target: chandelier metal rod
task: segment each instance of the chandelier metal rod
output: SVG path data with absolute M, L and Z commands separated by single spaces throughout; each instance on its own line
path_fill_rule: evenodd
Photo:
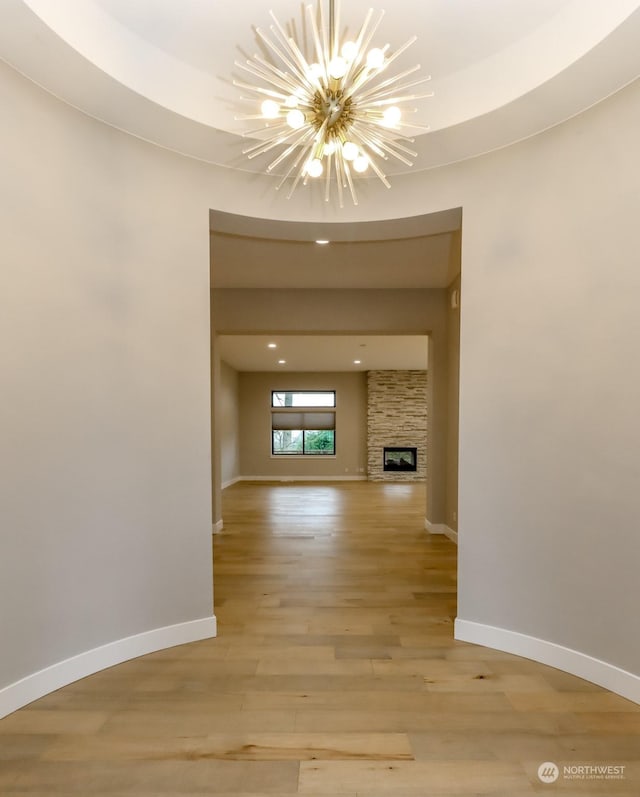
M 339 206 L 341 209 L 344 207 L 343 194 L 343 185 L 342 166 L 343 160 L 336 156 L 335 162 L 336 168 L 336 181 L 338 197 Z
M 403 136 L 396 135 L 395 131 L 391 131 L 372 123 L 366 119 L 360 119 L 354 123 L 354 129 L 358 131 L 366 130 L 376 141 L 385 142 L 392 146 L 397 146 L 401 148 L 404 145 L 399 142 L 414 143 L 414 139 Z M 417 153 L 407 149 L 408 153 L 417 158 Z
M 413 165 L 413 162 L 409 160 L 393 149 L 391 145 L 382 140 L 378 140 L 376 143 L 383 151 L 394 157 L 409 167 Z M 357 131 L 364 142 L 370 143 L 370 137 L 361 130 Z
M 300 69 L 277 47 L 261 29 L 257 28 L 256 33 L 264 42 L 297 76 L 302 85 L 311 86 L 303 70 Z
M 338 40 L 337 35 L 339 24 L 339 0 L 337 0 L 337 12 L 336 9 L 336 0 L 330 0 L 329 7 L 329 27 L 330 49 L 330 60 L 334 58 L 338 53 Z
M 298 168 L 301 160 L 308 152 L 308 148 L 301 147 L 298 155 L 293 162 L 286 173 L 276 187 L 277 190 L 279 190 L 295 169 Z M 290 198 L 300 178 L 304 164 L 300 168 L 301 170 L 288 196 Z
M 365 117 L 354 120 L 354 129 L 359 130 L 367 130 L 370 135 L 376 140 L 385 141 L 393 145 L 397 141 L 403 141 L 409 143 L 413 143 L 414 139 L 408 137 L 403 135 L 399 135 L 396 129 L 387 128 Z
M 348 85 L 352 75 L 357 69 L 362 60 L 363 53 L 365 52 L 365 48 L 362 45 L 365 33 L 373 14 L 373 9 L 369 8 L 355 43 L 356 56 L 349 66 L 348 72 L 345 76 L 344 81 L 345 85 Z
M 302 149 L 295 163 L 297 167 L 301 160 L 304 162 L 299 167 L 297 175 L 287 197 L 289 199 L 290 199 L 298 184 L 301 178 L 305 173 L 306 156 L 311 152 L 312 144 Z
M 413 74 L 419 70 L 421 66 L 417 65 L 406 70 L 371 87 L 358 96 L 359 101 L 364 101 L 374 94 L 382 93 L 399 81 Z M 417 82 L 427 82 L 430 80 L 429 76 L 421 79 Z
M 400 138 L 413 143 L 415 139 L 415 133 L 423 133 L 430 132 L 431 127 L 427 125 L 421 125 L 414 122 L 399 120 L 393 128 L 393 140 Z M 365 117 L 361 117 L 360 121 L 364 122 L 375 127 L 377 133 L 386 128 L 379 120 Z M 401 133 L 402 130 L 411 130 L 416 132 L 412 132 Z
M 292 80 L 291 76 L 271 64 L 260 56 L 256 54 L 254 57 L 255 61 L 271 73 L 271 72 L 282 81 L 282 87 L 286 86 L 285 92 L 288 94 L 297 89 L 296 83 Z M 274 82 L 272 77 L 267 77 L 265 74 L 265 78 Z
M 366 35 L 360 44 L 358 51 L 359 53 L 358 64 L 360 63 L 362 56 L 366 51 L 382 20 L 385 14 L 384 10 L 381 10 L 371 29 Z M 365 65 L 358 71 L 354 68 L 355 76 L 350 87 L 349 94 L 351 95 L 362 85 L 363 85 L 374 76 Z
M 358 205 L 358 201 L 349 165 L 348 161 L 344 161 L 344 168 L 353 203 L 354 205 Z
M 283 121 L 266 129 L 263 127 L 245 131 L 241 134 L 245 138 L 254 137 L 258 135 L 267 133 L 270 136 L 268 140 L 270 141 L 273 136 L 280 130 L 284 130 L 289 128 L 285 121 Z M 266 142 L 262 139 L 259 144 L 253 146 L 259 147 Z
M 327 59 L 329 55 L 329 44 L 327 36 L 327 28 L 325 24 L 324 11 L 322 0 L 318 0 L 318 23 L 322 37 L 323 49 L 323 55 L 319 62 L 326 72 L 328 69 L 328 64 Z
M 284 143 L 277 138 L 273 140 L 263 141 L 258 144 L 243 150 L 243 155 L 247 156 L 250 161 L 255 157 L 265 153 L 274 146 L 278 146 L 280 143 Z
M 325 202 L 329 202 L 330 196 L 331 176 L 331 172 L 334 155 L 334 153 L 329 153 L 327 160 L 327 167 L 325 177 Z
M 386 69 L 394 61 L 412 45 L 417 41 L 418 37 L 414 35 L 393 53 L 387 58 L 386 65 Z
M 316 51 L 316 56 L 318 61 L 326 71 L 327 66 L 325 62 L 324 53 L 320 39 L 320 35 L 315 17 L 313 13 L 313 9 L 311 5 L 307 5 L 307 10 L 310 21 L 311 29 Z
M 291 38 L 287 41 L 291 51 L 296 58 L 304 74 L 307 75 L 311 74 L 310 67 L 303 54 L 294 39 Z M 314 77 L 311 81 L 307 79 L 305 82 L 312 85 L 313 89 L 322 91 L 324 94 L 324 90 L 321 83 L 317 77 Z
M 265 142 L 264 141 L 245 150 L 242 153 L 247 155 L 250 160 L 255 157 L 265 153 L 274 147 L 285 143 L 299 132 L 298 130 L 291 130 L 285 123 L 279 127 L 290 132 L 288 132 Z
M 276 190 L 279 190 L 286 181 L 297 166 L 298 166 L 301 155 L 305 152 L 302 150 L 298 157 L 293 162 L 276 187 Z
M 290 90 L 289 84 L 280 82 L 279 80 L 267 75 L 264 70 L 258 69 L 253 63 L 243 64 L 237 61 L 235 66 L 248 72 L 255 77 L 258 77 L 267 81 L 276 88 L 280 88 L 285 94 L 272 92 L 273 96 L 280 98 L 284 98 Z M 242 84 L 234 80 L 234 85 L 257 92 L 257 87 L 251 84 Z
M 430 98 L 434 96 L 433 91 L 425 94 L 416 94 L 404 95 L 370 101 L 372 106 L 380 106 L 410 101 Z
M 297 146 L 303 145 L 308 138 L 308 131 L 306 131 L 273 161 L 267 166 L 267 171 L 270 172 L 291 155 Z
M 387 189 L 391 187 L 391 185 L 387 179 L 385 174 L 380 170 L 374 159 L 370 159 L 370 164 L 372 168 L 378 177 Z

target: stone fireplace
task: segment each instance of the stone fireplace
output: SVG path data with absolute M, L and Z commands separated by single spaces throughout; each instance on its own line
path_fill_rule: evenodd
M 424 481 L 426 477 L 427 451 L 427 370 L 397 371 L 368 371 L 368 479 L 374 481 Z

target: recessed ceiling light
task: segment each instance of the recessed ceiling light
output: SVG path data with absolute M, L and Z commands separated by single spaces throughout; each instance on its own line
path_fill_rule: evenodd
M 273 349 L 277 348 L 277 344 L 272 342 L 267 344 L 268 348 Z
M 282 365 L 286 364 L 286 360 L 280 360 L 279 359 L 278 364 Z
M 321 239 L 315 241 L 316 244 L 323 245 L 329 244 L 330 242 L 329 240 Z
M 361 364 L 361 360 L 353 360 L 354 364 Z

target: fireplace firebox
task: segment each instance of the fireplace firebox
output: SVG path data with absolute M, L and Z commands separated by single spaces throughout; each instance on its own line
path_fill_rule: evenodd
M 395 447 L 384 447 L 383 454 L 383 467 L 384 471 L 401 472 L 416 472 L 417 468 L 417 447 L 397 446 Z

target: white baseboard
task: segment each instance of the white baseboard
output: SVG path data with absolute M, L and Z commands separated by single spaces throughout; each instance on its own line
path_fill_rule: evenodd
M 606 662 L 560 645 L 505 629 L 459 619 L 455 620 L 454 633 L 455 639 L 492 648 L 530 659 L 553 667 L 591 682 L 634 702 L 640 704 L 640 677 Z
M 223 529 L 224 525 L 223 523 L 223 519 L 221 519 L 214 523 L 213 524 L 212 529 L 214 534 L 220 533 Z
M 221 484 L 221 489 L 226 489 L 226 488 L 231 486 L 240 481 L 241 481 L 241 477 L 237 476 L 238 477 L 235 477 L 230 480 L 226 481 Z
M 258 482 L 326 482 L 367 481 L 368 477 L 365 475 L 341 476 L 280 476 L 274 475 L 272 476 L 244 476 L 239 478 L 239 481 Z
M 444 533 L 448 538 L 456 544 L 458 543 L 458 532 L 454 530 L 447 526 L 445 526 Z
M 457 544 L 458 542 L 458 532 L 453 530 L 445 524 L 439 524 L 433 523 L 426 518 L 425 519 L 425 529 L 432 534 L 439 534 L 444 535 Z
M 0 690 L 0 719 L 39 698 L 73 682 L 107 668 L 134 658 L 163 649 L 216 636 L 217 628 L 215 615 L 196 620 L 156 629 L 115 641 L 72 657 L 30 675 Z

